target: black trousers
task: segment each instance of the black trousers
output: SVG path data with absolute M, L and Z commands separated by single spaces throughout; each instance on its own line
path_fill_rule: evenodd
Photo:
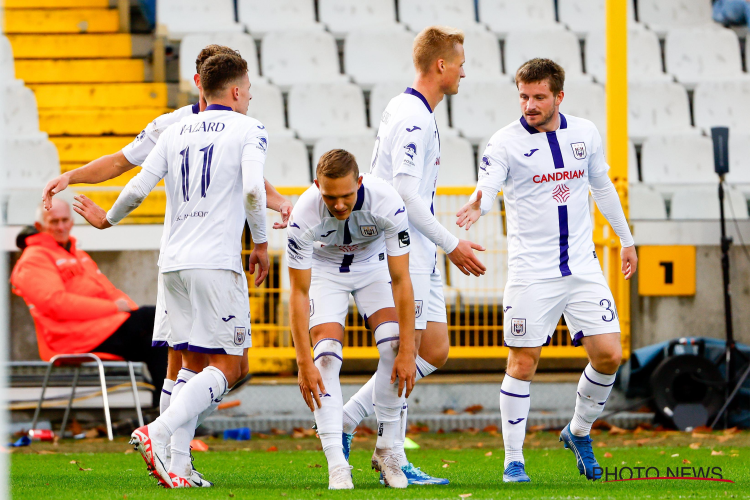
M 151 375 L 154 388 L 153 404 L 158 407 L 160 394 L 167 371 L 168 354 L 166 347 L 151 347 L 155 313 L 155 306 L 144 306 L 130 313 L 130 317 L 108 338 L 101 344 L 91 351 L 96 352 L 104 352 L 120 356 L 129 361 L 138 361 L 145 362 Z

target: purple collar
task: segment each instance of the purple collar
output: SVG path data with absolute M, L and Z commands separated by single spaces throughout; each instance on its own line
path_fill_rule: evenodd
M 198 114 L 200 111 L 200 102 L 198 102 L 192 105 L 192 113 L 194 114 Z
M 217 104 L 211 104 L 206 107 L 205 111 L 211 111 L 215 110 L 220 111 L 232 111 L 234 110 L 230 107 Z
M 529 125 L 523 116 L 520 118 L 520 122 L 525 129 L 531 134 L 541 133 L 540 131 L 533 127 Z M 567 121 L 564 115 L 560 112 L 560 124 L 559 129 L 567 129 Z
M 425 97 L 418 91 L 410 87 L 407 87 L 404 93 L 413 95 L 419 98 L 425 105 L 431 114 L 433 111 Z

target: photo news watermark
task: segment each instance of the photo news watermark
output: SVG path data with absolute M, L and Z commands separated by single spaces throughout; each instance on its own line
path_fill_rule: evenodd
M 666 467 L 666 470 L 653 466 L 644 466 L 628 467 L 625 466 L 621 467 L 607 467 L 603 468 L 599 467 L 594 468 L 594 472 L 595 476 L 599 476 L 605 482 L 613 482 L 643 480 L 701 480 L 734 483 L 734 481 L 724 478 L 724 473 L 721 467 L 700 467 L 692 466 Z

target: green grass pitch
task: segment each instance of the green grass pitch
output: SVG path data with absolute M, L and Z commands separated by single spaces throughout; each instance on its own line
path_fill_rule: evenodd
M 209 438 L 210 452 L 196 454 L 196 466 L 217 486 L 209 489 L 163 490 L 147 475 L 140 455 L 130 452 L 124 440 L 113 443 L 66 443 L 59 446 L 36 444 L 11 455 L 11 486 L 13 499 L 110 499 L 125 500 L 170 498 L 175 499 L 319 499 L 323 498 L 374 499 L 505 499 L 553 498 L 562 499 L 596 498 L 601 499 L 750 498 L 750 435 L 744 433 L 725 442 L 711 438 L 696 439 L 689 434 L 645 437 L 631 435 L 594 437 L 602 443 L 595 450 L 602 467 L 658 467 L 663 476 L 668 467 L 722 467 L 721 475 L 735 483 L 692 480 L 660 480 L 617 482 L 589 482 L 579 475 L 571 452 L 562 448 L 553 433 L 541 432 L 527 440 L 526 463 L 532 484 L 502 484 L 503 455 L 500 437 L 483 435 L 416 435 L 423 448 L 409 452 L 410 460 L 428 472 L 451 480 L 450 486 L 411 486 L 406 490 L 383 489 L 369 465 L 373 438 L 359 439 L 351 456 L 355 491 L 329 491 L 324 457 L 315 438 L 294 440 L 289 438 L 254 439 L 244 443 L 227 443 Z

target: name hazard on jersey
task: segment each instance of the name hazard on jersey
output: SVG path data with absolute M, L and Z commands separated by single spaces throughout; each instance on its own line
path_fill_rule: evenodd
M 175 222 L 179 222 L 187 219 L 193 217 L 197 217 L 201 218 L 207 216 L 209 212 L 207 211 L 197 211 L 190 213 L 186 213 L 178 216 L 175 220 Z
M 537 175 L 532 178 L 534 183 L 555 182 L 556 181 L 576 179 L 583 177 L 584 173 L 585 173 L 583 169 L 579 170 L 569 171 L 559 171 L 541 175 Z

